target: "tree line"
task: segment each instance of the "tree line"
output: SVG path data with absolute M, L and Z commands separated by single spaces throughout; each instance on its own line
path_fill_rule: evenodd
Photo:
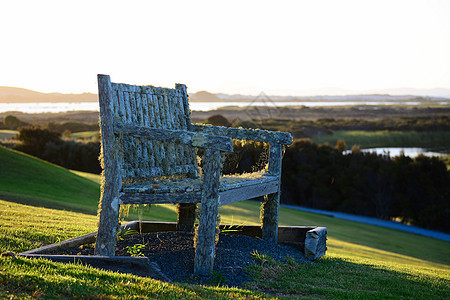
M 346 146 L 344 141 L 340 141 L 333 147 L 326 144 L 318 145 L 307 139 L 295 140 L 284 152 L 282 170 L 281 203 L 301 206 L 324 210 L 343 212 L 389 220 L 396 219 L 408 224 L 450 233 L 450 173 L 443 162 L 438 157 L 428 157 L 421 155 L 413 159 L 403 155 L 392 158 L 388 156 L 362 152 L 355 146 L 352 154 L 342 154 Z M 224 166 L 224 173 L 230 174 L 256 171 L 262 169 L 268 161 L 267 147 L 261 143 L 244 143 L 235 141 L 235 151 L 227 156 Z
M 443 162 L 435 157 L 428 157 L 421 155 L 413 159 L 403 155 L 393 158 L 383 155 L 359 152 L 343 155 L 340 149 L 325 145 L 318 145 L 306 140 L 297 140 L 286 152 L 283 160 L 282 195 L 282 203 L 292 204 L 325 210 L 338 211 L 384 219 L 398 218 L 404 222 L 426 228 L 450 232 L 450 173 Z

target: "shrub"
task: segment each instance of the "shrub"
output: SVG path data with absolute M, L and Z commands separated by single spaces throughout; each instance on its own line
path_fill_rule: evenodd
M 9 129 L 17 129 L 17 127 L 21 124 L 20 120 L 16 117 L 12 115 L 9 115 L 5 117 L 3 121 L 4 125 Z
M 12 115 L 9 115 L 5 117 L 3 121 L 3 128 L 9 129 L 12 130 L 16 130 L 20 127 L 29 125 L 27 124 L 29 123 L 23 122 L 16 117 Z
M 98 161 L 100 150 L 100 143 L 96 142 L 84 143 L 79 143 L 72 141 L 64 141 L 60 139 L 60 135 L 61 134 L 44 129 L 32 127 L 19 129 L 18 139 L 23 143 L 16 145 L 16 149 L 29 154 L 70 169 L 82 171 L 99 174 L 101 171 L 100 165 Z
M 18 145 L 17 144 L 16 149 L 35 156 L 40 157 L 45 150 L 46 144 L 50 142 L 55 142 L 59 141 L 60 135 L 59 133 L 36 127 L 25 127 L 20 129 L 17 139 L 23 143 Z
M 223 116 L 219 114 L 218 114 L 210 116 L 206 119 L 206 123 L 216 126 L 220 126 L 229 127 L 231 126 L 231 123 Z

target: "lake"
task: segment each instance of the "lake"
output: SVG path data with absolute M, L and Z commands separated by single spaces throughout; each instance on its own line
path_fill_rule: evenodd
M 447 155 L 446 153 L 442 153 L 433 151 L 430 151 L 429 149 L 410 147 L 384 147 L 382 148 L 377 148 L 361 149 L 362 152 L 375 153 L 379 154 L 388 155 L 392 158 L 392 157 L 399 156 L 403 153 L 406 156 L 413 157 L 413 158 L 418 156 L 421 154 L 425 155 L 430 157 L 435 156 L 439 157 Z M 345 151 L 344 154 L 348 154 L 351 153 L 351 150 L 347 151 Z
M 232 106 L 242 107 L 253 106 L 267 106 L 272 107 L 295 106 L 306 106 L 310 107 L 327 106 L 342 106 L 347 105 L 351 106 L 356 105 L 395 105 L 399 104 L 408 105 L 419 105 L 421 102 L 385 101 L 279 101 L 241 102 L 225 101 L 223 102 L 190 102 L 190 106 L 191 110 L 200 111 L 207 111 L 216 109 L 221 107 Z M 69 111 L 99 111 L 99 104 L 96 102 L 60 103 L 46 103 L 42 102 L 40 103 L 0 103 L 0 112 L 13 111 L 18 111 L 28 113 L 53 113 Z

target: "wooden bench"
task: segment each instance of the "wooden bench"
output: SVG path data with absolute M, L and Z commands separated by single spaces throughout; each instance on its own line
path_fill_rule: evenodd
M 178 207 L 178 230 L 193 230 L 196 204 L 201 202 L 194 267 L 194 274 L 207 275 L 212 271 L 214 263 L 215 237 L 218 206 L 249 199 L 264 196 L 261 212 L 263 239 L 277 242 L 281 167 L 283 145 L 290 145 L 292 141 L 291 135 L 287 133 L 197 125 L 191 124 L 188 96 L 185 85 L 177 83 L 175 89 L 112 83 L 108 75 L 98 75 L 99 96 L 102 144 L 102 166 L 104 170 L 104 179 L 99 207 L 100 218 L 95 250 L 96 255 L 115 256 L 119 211 L 119 205 L 126 204 L 175 203 Z M 267 173 L 247 176 L 221 176 L 221 151 L 233 152 L 232 139 L 237 139 L 267 142 L 270 146 L 270 155 Z M 205 154 L 201 177 L 197 165 L 196 147 L 205 148 Z

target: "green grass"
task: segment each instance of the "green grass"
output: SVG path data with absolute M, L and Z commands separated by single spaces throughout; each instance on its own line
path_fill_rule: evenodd
M 101 175 L 97 174 L 96 174 L 85 172 L 74 170 L 70 170 L 70 172 L 78 176 L 83 177 L 87 179 L 100 185 L 101 183 Z
M 432 148 L 441 147 L 450 148 L 450 132 L 445 131 L 423 132 L 391 131 L 353 131 L 339 130 L 330 135 L 319 135 L 312 137 L 312 141 L 319 144 L 327 143 L 334 146 L 338 140 L 344 140 L 346 143 L 348 148 L 350 148 L 354 145 L 358 145 L 362 148 L 389 147 L 415 147 Z
M 99 185 L 91 180 L 78 176 L 63 168 L 22 153 L 0 147 L 0 199 L 16 201 L 16 202 L 38 204 L 42 206 L 71 210 L 92 214 L 96 214 L 99 195 Z
M 280 219 L 289 222 L 326 225 L 329 231 L 328 250 L 327 255 L 317 262 L 300 265 L 295 263 L 277 263 L 269 261 L 262 266 L 256 266 L 249 269 L 255 281 L 246 284 L 243 291 L 234 289 L 206 287 L 178 284 L 167 284 L 146 278 L 101 271 L 77 265 L 70 266 L 39 260 L 0 258 L 0 285 L 4 298 L 12 295 L 56 297 L 96 295 L 121 298 L 132 291 L 136 297 L 183 297 L 194 298 L 200 295 L 205 298 L 261 297 L 253 291 L 263 291 L 270 294 L 333 298 L 364 298 L 368 297 L 387 298 L 424 298 L 444 299 L 450 295 L 449 260 L 448 253 L 449 243 L 392 230 L 365 225 L 360 227 L 355 223 L 282 208 L 280 212 Z M 19 252 L 96 230 L 96 217 L 83 214 L 51 209 L 34 207 L 0 200 L 0 251 L 12 251 Z M 232 219 L 235 224 L 249 218 L 254 219 L 254 210 L 258 206 L 253 202 L 243 202 L 238 205 L 229 205 L 233 215 L 222 211 L 223 218 L 227 221 Z M 385 243 L 380 241 L 391 235 Z M 422 249 L 414 247 L 423 244 Z
M 71 136 L 72 137 L 77 139 L 81 138 L 82 139 L 89 139 L 98 137 L 99 133 L 99 131 L 97 130 L 95 131 L 88 131 L 72 133 Z
M 38 297 L 49 298 L 86 297 L 110 299 L 119 298 L 160 298 L 177 299 L 181 298 L 232 299 L 236 298 L 249 299 L 267 298 L 261 291 L 271 296 L 318 298 L 373 298 L 448 299 L 450 295 L 450 243 L 389 229 L 371 226 L 285 208 L 280 208 L 280 225 L 318 225 L 327 227 L 329 234 L 327 255 L 315 263 L 299 264 L 293 262 L 283 263 L 274 262 L 268 257 L 266 262 L 248 269 L 254 279 L 241 290 L 222 287 L 209 287 L 172 283 L 163 283 L 152 279 L 97 270 L 79 265 L 67 265 L 40 260 L 0 258 L 0 298 L 34 298 Z M 22 188 L 8 191 L 13 197 L 7 199 L 0 197 L 0 251 L 19 252 L 95 231 L 97 219 L 96 215 L 81 213 L 79 205 L 69 211 L 68 204 L 60 204 L 66 210 L 42 207 L 60 201 L 70 203 L 78 199 L 80 190 L 87 190 L 91 183 L 98 190 L 98 176 L 77 172 L 73 173 L 22 154 L 0 148 L 0 191 L 7 187 L 5 176 L 11 175 L 13 179 L 22 183 Z M 245 201 L 221 207 L 222 223 L 243 224 L 259 224 L 259 206 L 257 202 Z M 153 206 L 143 215 L 143 219 L 175 221 L 174 205 L 161 206 Z M 52 199 L 44 202 L 26 201 L 33 193 L 26 189 L 34 189 L 34 194 L 39 187 L 49 188 L 45 195 L 39 195 L 41 200 Z M 69 201 L 63 201 L 59 193 L 73 185 L 67 181 L 78 180 L 79 189 L 66 191 Z M 84 194 L 88 199 L 87 203 L 95 210 L 98 194 Z M 25 184 L 25 180 L 31 180 L 27 170 L 41 175 L 31 184 Z M 31 166 L 18 173 L 17 168 L 3 170 L 26 162 Z M 49 189 L 52 184 L 61 184 L 59 188 Z M 77 175 L 88 176 L 88 180 Z
M 92 215 L 96 215 L 100 193 L 100 175 L 76 171 L 71 171 L 61 167 L 22 153 L 5 148 L 0 147 L 0 199 L 7 200 L 30 205 L 80 212 Z M 130 214 L 124 220 L 144 218 L 147 220 L 157 220 L 172 221 L 176 220 L 175 205 L 153 205 L 151 211 L 147 208 L 130 209 Z
M 67 265 L 51 262 L 41 259 L 37 260 L 20 258 L 14 260 L 9 257 L 0 258 L 0 298 L 10 298 L 14 296 L 18 298 L 64 298 L 71 297 L 101 299 L 144 298 L 190 299 L 206 298 L 211 299 L 259 299 L 263 297 L 260 293 L 230 288 L 219 288 L 165 283 L 152 279 L 103 271 L 79 265 Z M 34 207 L 7 201 L 0 200 L 0 252 L 9 251 L 20 252 L 36 248 L 36 247 L 85 234 L 96 230 L 97 217 L 78 213 L 39 207 Z
M 21 252 L 33 249 L 48 244 L 54 243 L 95 231 L 97 222 L 97 217 L 80 213 L 31 206 L 8 201 L 0 200 L 0 216 L 1 220 L 0 241 L 0 252 L 10 251 Z

